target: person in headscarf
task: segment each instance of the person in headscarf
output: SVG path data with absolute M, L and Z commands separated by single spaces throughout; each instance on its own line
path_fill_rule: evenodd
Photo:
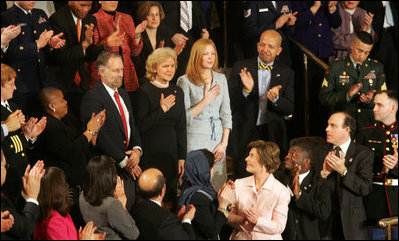
M 225 183 L 218 193 L 214 189 L 211 184 L 211 178 L 213 171 L 213 167 L 215 159 L 214 154 L 206 149 L 199 150 L 195 150 L 188 153 L 185 165 L 185 170 L 183 178 L 182 193 L 179 203 L 179 207 L 185 206 L 187 207 L 191 204 L 195 206 L 197 211 L 192 222 L 196 238 L 197 239 L 217 239 L 225 223 L 227 222 L 230 208 L 231 207 L 230 198 L 233 193 L 233 182 L 229 181 Z M 224 191 L 225 187 L 229 187 Z

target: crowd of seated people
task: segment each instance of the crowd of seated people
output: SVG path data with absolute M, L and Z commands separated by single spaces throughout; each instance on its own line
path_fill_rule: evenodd
M 397 44 L 397 3 L 386 1 L 369 3 L 356 1 L 266 1 L 226 2 L 226 11 L 240 10 L 231 21 L 242 34 L 237 40 L 227 33 L 233 44 L 238 43 L 247 59 L 234 58 L 232 68 L 220 69 L 229 61 L 220 58 L 220 39 L 206 26 L 215 26 L 221 6 L 215 2 L 181 1 L 144 1 L 132 4 L 122 1 L 70 1 L 66 3 L 46 2 L 49 10 L 33 1 L 2 2 L 1 28 L 1 239 L 52 239 L 152 239 L 244 239 L 385 239 L 387 232 L 377 224 L 382 219 L 398 215 Z M 329 66 L 325 71 L 310 63 L 311 136 L 295 135 L 301 131 L 291 133 L 287 117 L 298 113 L 304 93 L 301 65 L 297 62 L 302 53 L 287 37 L 296 39 Z M 397 240 L 397 226 L 393 226 L 390 235 Z M 228 160 L 232 160 L 232 175 L 228 176 Z M 295 128 L 305 129 L 299 120 Z

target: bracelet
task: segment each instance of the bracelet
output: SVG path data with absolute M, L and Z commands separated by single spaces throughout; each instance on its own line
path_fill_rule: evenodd
M 244 86 L 243 89 L 247 94 L 248 92 L 248 94 L 252 92 L 252 90 L 247 90 Z
M 94 131 L 88 130 L 87 129 L 87 133 L 93 136 L 97 136 L 98 135 L 98 131 L 92 132 Z

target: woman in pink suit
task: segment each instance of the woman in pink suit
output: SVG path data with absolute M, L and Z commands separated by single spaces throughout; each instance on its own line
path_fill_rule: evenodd
M 255 240 L 282 239 L 281 233 L 284 231 L 287 219 L 288 207 L 290 200 L 290 195 L 288 189 L 282 184 L 274 178 L 273 174 L 278 168 L 280 164 L 279 156 L 280 152 L 279 148 L 275 143 L 259 140 L 251 142 L 248 146 L 249 155 L 246 159 L 247 166 L 246 171 L 254 175 L 244 178 L 235 181 L 235 186 L 234 195 L 231 199 L 232 203 L 232 207 L 228 222 L 234 229 L 230 237 L 231 240 Z
M 94 32 L 94 45 L 101 45 L 115 30 L 119 29 L 120 35 L 124 37 L 123 44 L 119 47 L 113 47 L 109 50 L 118 53 L 122 56 L 124 65 L 123 76 L 124 77 L 123 85 L 126 91 L 130 93 L 135 91 L 139 88 L 139 84 L 135 68 L 131 58 L 132 57 L 139 55 L 142 49 L 143 45 L 141 34 L 147 27 L 147 21 L 144 21 L 136 27 L 130 15 L 116 11 L 118 5 L 118 1 L 99 1 L 101 7 L 97 13 L 92 15 L 96 17 L 97 23 L 97 27 Z M 89 79 L 90 87 L 93 87 L 100 79 L 97 73 L 96 62 L 91 62 L 89 65 Z

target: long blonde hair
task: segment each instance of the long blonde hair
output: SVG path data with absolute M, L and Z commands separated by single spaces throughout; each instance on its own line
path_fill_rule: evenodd
M 194 84 L 199 86 L 203 84 L 203 80 L 201 78 L 201 61 L 205 51 L 206 47 L 210 45 L 213 46 L 216 55 L 214 64 L 211 69 L 217 72 L 221 72 L 220 71 L 218 67 L 218 56 L 216 47 L 213 41 L 209 39 L 205 39 L 201 38 L 201 39 L 197 40 L 192 47 L 189 60 L 187 65 L 186 74 L 189 80 L 190 81 Z

